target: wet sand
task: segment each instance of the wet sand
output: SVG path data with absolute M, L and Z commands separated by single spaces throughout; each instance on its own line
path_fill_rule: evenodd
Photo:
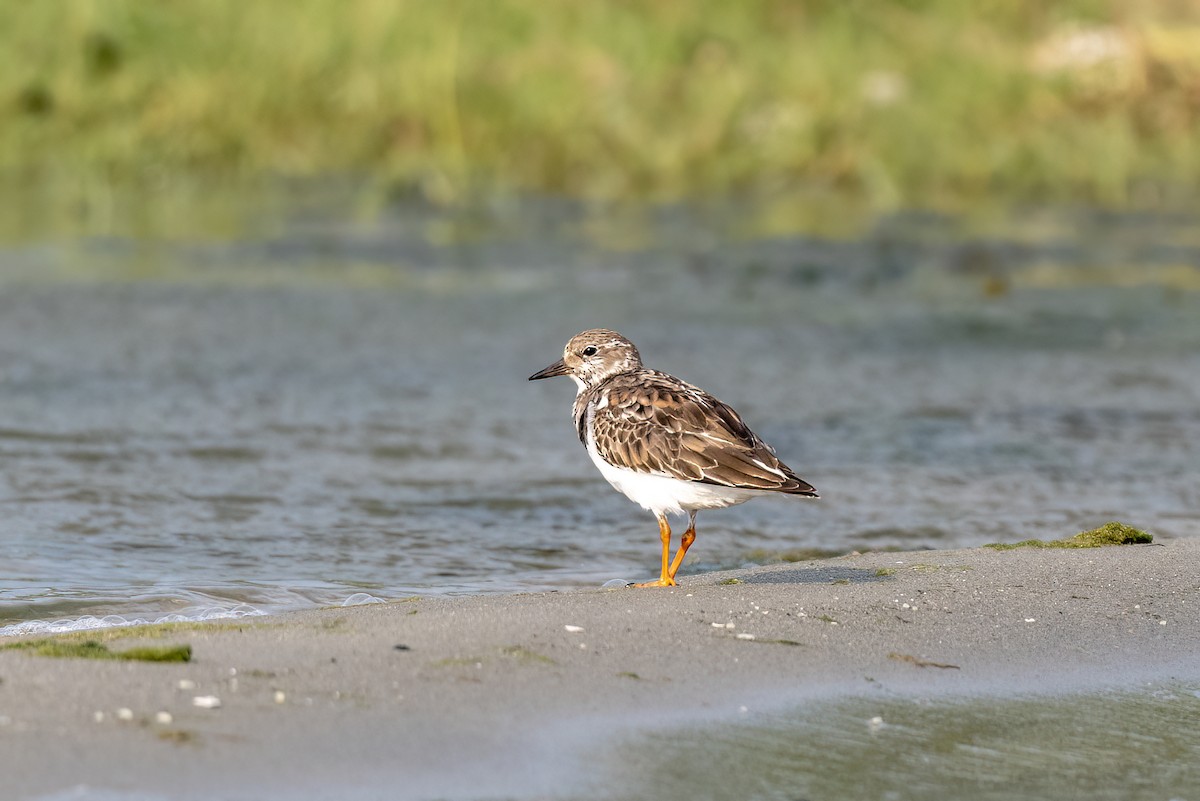
M 621 783 L 619 762 L 607 757 L 618 743 L 648 731 L 685 732 L 842 697 L 939 698 L 1100 691 L 1155 682 L 1200 680 L 1200 538 L 1153 545 L 1073 550 L 970 550 L 872 554 L 687 577 L 674 589 L 587 589 L 547 593 L 412 600 L 164 630 L 152 627 L 103 634 L 113 650 L 151 642 L 191 644 L 194 656 L 186 665 L 53 658 L 0 651 L 0 767 L 6 799 L 545 798 L 601 797 Z M 195 697 L 219 698 L 219 708 L 195 707 Z

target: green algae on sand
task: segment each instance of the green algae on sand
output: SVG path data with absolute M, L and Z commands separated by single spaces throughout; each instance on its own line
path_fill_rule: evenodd
M 1032 539 L 1014 543 L 991 543 L 984 546 L 995 550 L 1010 550 L 1024 547 L 1037 548 L 1093 548 L 1113 545 L 1146 544 L 1153 542 L 1153 535 L 1124 523 L 1113 521 L 1094 529 L 1082 532 L 1070 538 L 1047 541 Z
M 94 640 L 72 641 L 55 638 L 47 638 L 14 643 L 0 647 L 0 650 L 19 650 L 46 657 L 178 663 L 190 661 L 192 654 L 191 646 L 187 644 L 160 646 L 141 646 L 119 651 L 113 651 L 105 644 Z

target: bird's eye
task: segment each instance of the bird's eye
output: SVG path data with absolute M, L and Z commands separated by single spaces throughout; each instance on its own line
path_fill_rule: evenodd
M 581 351 L 581 354 L 588 357 L 593 356 L 597 353 L 597 348 L 594 346 L 588 346 Z

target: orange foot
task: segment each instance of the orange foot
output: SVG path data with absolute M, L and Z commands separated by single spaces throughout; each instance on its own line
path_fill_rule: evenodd
M 633 584 L 632 586 L 641 588 L 650 587 L 655 587 L 678 586 L 674 579 L 668 576 L 663 577 L 654 581 Z

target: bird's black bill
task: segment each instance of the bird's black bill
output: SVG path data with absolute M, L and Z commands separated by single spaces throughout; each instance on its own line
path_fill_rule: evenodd
M 534 374 L 529 377 L 530 381 L 565 375 L 569 374 L 569 370 L 562 359 L 559 360 Z

